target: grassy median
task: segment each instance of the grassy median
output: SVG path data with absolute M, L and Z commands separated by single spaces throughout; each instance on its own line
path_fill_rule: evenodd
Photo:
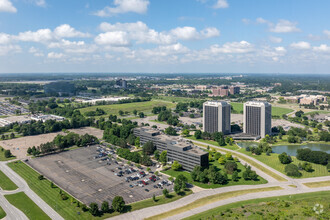
M 330 186 L 330 181 L 321 181 L 319 182 L 315 182 L 303 183 L 304 185 L 310 188 L 314 188 L 323 187 Z
M 300 194 L 265 198 L 243 201 L 237 202 L 222 206 L 185 218 L 185 220 L 197 220 L 220 219 L 329 219 L 330 207 L 328 204 L 330 203 L 330 191 L 326 191 L 322 192 L 317 192 Z M 313 209 L 318 204 L 323 206 L 323 212 L 318 214 Z M 320 209 L 318 205 L 316 210 Z
M 0 188 L 4 190 L 16 190 L 18 188 L 16 184 L 9 179 L 1 170 L 0 172 Z
M 19 192 L 19 193 L 7 195 L 5 195 L 5 198 L 14 206 L 23 212 L 29 219 L 38 220 L 44 220 L 51 219 L 48 215 L 33 202 L 24 192 Z
M 1 206 L 0 207 L 0 219 L 3 219 L 6 215 L 5 211 L 3 210 Z
M 147 218 L 147 220 L 155 220 L 164 219 L 193 209 L 222 200 L 228 199 L 230 198 L 239 196 L 251 193 L 264 192 L 268 191 L 281 190 L 282 188 L 277 186 L 275 187 L 271 187 L 254 189 L 242 190 L 235 191 L 223 193 L 221 193 L 210 196 L 205 197 L 197 200 L 182 207 L 175 209 L 169 211 L 164 213 Z

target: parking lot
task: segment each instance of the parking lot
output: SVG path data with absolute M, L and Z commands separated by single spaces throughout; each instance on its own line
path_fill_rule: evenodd
M 14 105 L 6 102 L 0 102 L 0 116 L 16 115 L 18 113 L 22 114 L 26 114 L 30 112 L 25 108 L 21 106 Z
M 111 203 L 113 198 L 118 195 L 123 197 L 126 203 L 130 203 L 150 198 L 154 195 L 162 195 L 162 190 L 166 187 L 169 191 L 173 191 L 173 184 L 164 176 L 156 177 L 151 170 L 150 174 L 144 169 L 139 169 L 134 166 L 130 166 L 123 162 L 117 160 L 114 151 L 99 145 L 90 147 L 82 148 L 51 155 L 39 158 L 30 159 L 27 163 L 46 177 L 81 201 L 88 205 L 94 201 L 100 204 L 104 201 L 108 201 Z M 151 167 L 153 171 L 157 167 Z

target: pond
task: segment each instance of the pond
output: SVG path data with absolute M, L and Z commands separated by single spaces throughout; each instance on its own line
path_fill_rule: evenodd
M 296 156 L 296 153 L 297 149 L 308 148 L 315 151 L 322 151 L 326 152 L 330 154 L 330 144 L 325 144 L 307 143 L 309 144 L 295 145 L 285 145 L 273 146 L 272 149 L 274 153 L 276 153 L 280 154 L 284 152 L 285 152 L 289 155 L 294 156 Z M 258 143 L 248 142 L 239 142 L 241 143 L 237 143 L 240 147 L 245 148 L 249 146 L 250 147 L 257 147 L 258 145 Z

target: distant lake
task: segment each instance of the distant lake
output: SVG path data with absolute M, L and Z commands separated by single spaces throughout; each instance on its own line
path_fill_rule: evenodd
M 308 148 L 315 151 L 322 151 L 326 152 L 330 154 L 330 144 L 319 144 L 307 143 L 309 144 L 297 145 L 285 145 L 273 146 L 272 149 L 274 153 L 276 153 L 280 154 L 284 152 L 285 152 L 289 155 L 294 156 L 296 156 L 296 153 L 297 149 Z M 258 145 L 258 143 L 246 142 L 245 142 L 238 143 L 238 145 L 243 148 L 250 147 L 257 147 Z

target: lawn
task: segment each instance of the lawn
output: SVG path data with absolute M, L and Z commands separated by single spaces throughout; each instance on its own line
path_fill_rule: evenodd
M 310 188 L 316 188 L 321 187 L 330 186 L 330 181 L 322 181 L 320 182 L 315 182 L 303 183 L 304 185 Z
M 194 136 L 190 136 L 185 138 L 195 141 L 203 142 L 203 143 L 211 145 L 220 146 L 218 143 L 218 142 L 211 140 L 196 139 Z M 227 144 L 225 146 L 221 146 L 221 147 L 226 148 L 232 150 L 236 150 L 241 149 L 235 144 L 231 145 Z
M 29 219 L 38 220 L 43 220 L 52 219 L 39 207 L 23 192 L 19 192 L 19 193 L 9 195 L 5 195 L 5 198 L 13 205 L 24 213 Z
M 184 97 L 168 96 L 154 96 L 153 99 L 156 100 L 162 100 L 170 102 L 177 102 L 175 103 L 182 102 L 188 102 L 192 101 L 201 100 L 201 99 L 190 98 Z
M 277 116 L 281 117 L 283 114 L 287 114 L 294 111 L 294 110 L 288 108 L 278 107 L 272 107 L 272 116 Z M 238 103 L 232 102 L 230 103 L 232 106 L 234 111 L 238 113 L 238 114 L 242 114 L 243 112 L 243 103 Z
M 284 178 L 273 172 L 256 162 L 244 156 L 237 154 L 233 152 L 230 152 L 233 156 L 240 158 L 241 158 L 248 163 L 253 166 L 257 168 L 270 176 L 279 181 L 286 181 L 288 180 Z M 194 144 L 205 148 L 206 148 L 206 145 L 196 143 Z M 222 150 L 220 151 L 229 152 L 224 149 L 220 149 Z
M 171 108 L 177 106 L 173 103 L 163 101 L 155 100 L 151 100 L 153 101 L 139 102 L 120 104 L 105 105 L 93 106 L 79 109 L 82 114 L 83 114 L 89 111 L 94 111 L 97 109 L 95 108 L 103 109 L 107 115 L 112 114 L 118 115 L 119 110 L 121 110 L 124 112 L 128 111 L 132 116 L 133 114 L 133 110 L 135 109 L 139 112 L 150 113 L 153 108 L 153 107 L 164 106 Z
M 260 155 L 254 155 L 250 152 L 248 152 L 243 148 L 238 151 L 252 157 L 279 171 L 284 174 L 285 174 L 284 170 L 286 165 L 281 163 L 280 162 L 278 158 L 279 154 L 273 153 L 269 156 L 265 155 L 265 152 Z M 301 178 L 306 178 L 323 176 L 327 176 L 330 174 L 327 170 L 326 166 L 321 165 L 312 163 L 312 166 L 314 170 L 313 172 L 299 171 L 303 174 Z M 293 156 L 291 157 L 293 161 L 292 163 L 297 165 L 304 162 L 297 159 L 297 158 Z
M 305 115 L 309 115 L 314 113 L 323 114 L 329 114 L 330 112 L 330 111 L 322 110 L 317 110 L 315 111 L 308 112 L 303 114 Z
M 150 220 L 163 219 L 179 214 L 193 209 L 222 200 L 223 200 L 234 197 L 251 193 L 263 192 L 267 191 L 280 190 L 283 188 L 276 186 L 278 187 L 270 187 L 254 189 L 242 190 L 235 191 L 231 192 L 221 193 L 210 196 L 205 197 L 197 200 L 182 207 L 174 209 L 169 211 L 146 219 L 146 220 Z
M 4 190 L 16 190 L 18 188 L 15 183 L 13 183 L 0 169 L 0 188 Z
M 68 200 L 61 200 L 59 195 L 60 189 L 59 187 L 51 188 L 50 183 L 47 179 L 41 180 L 43 181 L 38 180 L 39 173 L 38 173 L 24 163 L 20 161 L 10 163 L 9 166 L 23 178 L 24 178 L 32 190 L 36 193 L 49 205 L 65 219 L 103 219 L 115 216 L 120 214 L 118 212 L 105 214 L 100 217 L 94 217 L 88 212 L 83 212 L 80 208 L 76 207 L 77 203 L 71 204 L 71 196 L 67 194 L 69 198 Z M 142 201 L 130 204 L 126 206 L 125 212 L 133 211 L 136 210 L 152 206 L 160 205 L 174 201 L 192 193 L 192 191 L 187 191 L 179 195 L 172 193 L 170 194 L 170 198 L 164 198 L 164 196 L 160 196 L 156 197 L 156 203 L 151 199 L 147 199 Z M 80 215 L 76 214 L 80 211 Z
M 187 178 L 189 183 L 205 189 L 215 188 L 231 186 L 236 185 L 251 185 L 266 184 L 267 182 L 266 180 L 259 176 L 259 180 L 257 181 L 249 181 L 245 180 L 242 178 L 242 174 L 246 169 L 241 163 L 237 163 L 238 165 L 238 172 L 239 180 L 236 182 L 231 180 L 232 175 L 228 173 L 228 179 L 229 179 L 228 183 L 224 185 L 218 184 L 214 184 L 202 183 L 193 181 L 189 172 L 185 171 L 174 171 L 171 169 L 164 171 L 161 172 L 171 176 L 176 177 L 181 174 L 182 174 Z M 213 161 L 209 164 L 215 166 L 220 170 L 224 171 L 224 165 L 219 164 L 218 161 Z
M 265 198 L 243 201 L 238 202 L 222 206 L 185 218 L 187 220 L 228 219 L 298 219 L 329 219 L 330 208 L 328 204 L 330 203 L 330 191 L 326 191 L 322 192 L 317 192 L 300 194 Z M 323 205 L 323 213 L 320 215 L 316 213 L 313 209 L 316 204 L 319 204 Z
M 3 219 L 6 215 L 5 211 L 3 210 L 1 206 L 0 207 L 0 219 Z
M 7 161 L 17 158 L 14 156 L 7 158 L 4 156 L 4 153 L 5 149 L 0 146 L 0 161 Z

